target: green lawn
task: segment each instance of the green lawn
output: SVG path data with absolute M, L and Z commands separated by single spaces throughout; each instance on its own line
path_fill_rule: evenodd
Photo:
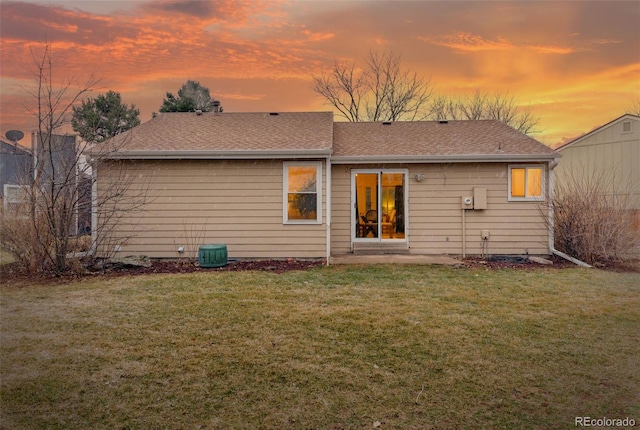
M 281 429 L 332 429 L 371 428 L 394 429 L 573 429 L 576 416 L 640 419 L 640 275 L 581 269 L 494 270 L 420 266 L 335 266 L 281 274 L 261 272 L 226 272 L 85 279 L 72 283 L 1 287 L 1 428 L 6 429 Z

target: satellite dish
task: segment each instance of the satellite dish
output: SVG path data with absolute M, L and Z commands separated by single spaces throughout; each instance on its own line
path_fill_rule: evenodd
M 15 143 L 16 142 L 20 140 L 24 137 L 24 133 L 22 131 L 18 130 L 10 130 L 5 133 L 6 138 Z

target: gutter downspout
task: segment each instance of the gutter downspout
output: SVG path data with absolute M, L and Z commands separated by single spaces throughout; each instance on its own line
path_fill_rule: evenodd
M 93 163 L 91 166 L 91 174 L 92 178 L 91 191 L 91 238 L 90 255 L 97 255 L 98 225 L 98 199 L 97 170 L 97 164 Z
M 554 201 L 554 173 L 553 171 L 558 164 L 559 163 L 555 160 L 549 162 L 548 166 L 549 172 L 549 186 L 548 197 L 549 201 L 548 208 L 548 222 L 549 236 L 548 247 L 550 252 L 553 253 L 555 244 L 554 239 L 554 207 L 553 209 Z
M 326 162 L 326 203 L 325 207 L 326 215 L 326 220 L 325 224 L 326 228 L 326 265 L 329 266 L 330 264 L 331 246 L 331 214 L 332 208 L 331 204 L 332 198 L 332 187 L 331 164 L 331 157 L 327 155 Z
M 584 262 L 555 249 L 554 234 L 554 213 L 553 208 L 554 186 L 554 173 L 553 171 L 558 164 L 557 160 L 549 161 L 549 200 L 550 200 L 548 217 L 549 233 L 549 249 L 551 253 L 567 260 L 581 267 L 592 268 L 592 266 Z

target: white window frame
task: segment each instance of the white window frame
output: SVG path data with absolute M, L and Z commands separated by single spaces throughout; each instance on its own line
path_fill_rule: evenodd
M 523 165 L 515 164 L 513 165 L 508 165 L 508 201 L 531 201 L 536 202 L 545 201 L 546 191 L 546 169 L 544 164 L 531 164 Z M 526 181 L 528 177 L 527 172 L 530 168 L 541 169 L 541 197 L 533 196 L 527 196 L 528 185 Z M 512 169 L 525 169 L 525 182 L 524 186 L 525 190 L 525 197 L 512 196 Z
M 323 197 L 322 190 L 322 161 L 305 161 L 295 162 L 283 162 L 283 224 L 291 225 L 310 224 L 316 225 L 321 224 L 323 219 L 322 208 L 322 201 Z M 290 220 L 288 217 L 288 206 L 289 184 L 289 167 L 301 167 L 303 166 L 314 166 L 316 170 L 316 219 L 312 220 L 306 219 L 294 219 Z
M 17 204 L 23 203 L 27 201 L 27 193 L 28 187 L 25 185 L 8 184 L 4 184 L 3 197 L 3 202 L 6 208 L 7 205 L 12 203 Z M 8 190 L 18 190 L 22 189 L 24 193 L 24 198 L 20 199 L 13 199 L 9 198 Z

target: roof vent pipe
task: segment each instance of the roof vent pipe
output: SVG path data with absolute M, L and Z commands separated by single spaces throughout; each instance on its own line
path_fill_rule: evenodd
M 197 110 L 195 112 L 197 116 L 198 114 L 198 116 L 202 115 L 203 111 L 201 110 Z
M 272 116 L 277 116 L 279 115 L 278 112 L 270 112 L 269 115 Z
M 215 113 L 221 113 L 222 111 L 222 109 L 221 104 L 219 100 L 213 100 L 212 105 L 212 111 Z

